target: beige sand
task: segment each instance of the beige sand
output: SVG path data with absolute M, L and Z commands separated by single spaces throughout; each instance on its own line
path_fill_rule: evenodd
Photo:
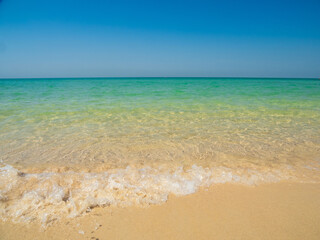
M 248 187 L 236 185 L 218 185 L 189 196 L 179 197 L 172 196 L 167 203 L 159 206 L 152 206 L 148 208 L 131 207 L 127 208 L 97 208 L 87 215 L 74 219 L 70 219 L 56 223 L 44 230 L 34 223 L 29 225 L 5 223 L 0 223 L 0 239 L 97 239 L 101 240 L 108 239 L 291 239 L 320 239 L 320 184 L 302 184 L 278 183 L 253 187 Z

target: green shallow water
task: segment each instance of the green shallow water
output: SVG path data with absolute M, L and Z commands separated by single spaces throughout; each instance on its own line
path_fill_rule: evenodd
M 0 80 L 0 158 L 5 163 L 24 169 L 58 168 L 85 169 L 92 171 L 101 171 L 112 168 L 123 168 L 129 165 L 141 167 L 146 166 L 158 167 L 162 166 L 171 167 L 196 165 L 206 167 L 218 167 L 258 169 L 279 169 L 291 167 L 299 169 L 318 169 L 320 161 L 320 81 L 315 79 L 267 79 L 167 78 L 122 78 L 120 79 L 42 79 Z

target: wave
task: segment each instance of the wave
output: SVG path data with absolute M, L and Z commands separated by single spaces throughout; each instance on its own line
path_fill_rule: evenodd
M 144 206 L 166 202 L 170 194 L 178 195 L 186 195 L 194 193 L 201 187 L 207 187 L 213 184 L 224 183 L 235 183 L 251 185 L 274 182 L 290 178 L 290 176 L 279 170 L 270 170 L 263 172 L 246 169 L 238 169 L 235 171 L 229 168 L 221 167 L 210 169 L 195 165 L 188 169 L 181 167 L 174 169 L 165 169 L 161 168 L 157 169 L 149 167 L 138 169 L 130 167 L 123 169 L 110 169 L 109 171 L 97 173 L 79 172 L 74 172 L 70 171 L 61 173 L 53 172 L 31 173 L 24 173 L 9 165 L 3 165 L 0 169 L 0 216 L 2 220 L 11 220 L 14 222 L 22 222 L 39 221 L 44 226 L 63 217 L 74 217 L 79 216 L 88 212 L 94 207 L 115 206 L 129 206 L 133 205 Z

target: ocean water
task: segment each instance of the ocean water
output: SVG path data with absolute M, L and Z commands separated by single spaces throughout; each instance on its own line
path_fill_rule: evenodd
M 304 182 L 320 182 L 320 79 L 255 79 L 181 78 L 145 78 L 93 79 L 4 79 L 0 80 L 0 215 L 3 220 L 24 221 L 40 221 L 45 225 L 62 217 L 75 217 L 90 211 L 93 207 L 115 205 L 119 206 L 159 204 L 166 201 L 170 194 L 181 195 L 194 193 L 200 188 L 214 184 L 229 183 L 251 185 L 281 181 Z

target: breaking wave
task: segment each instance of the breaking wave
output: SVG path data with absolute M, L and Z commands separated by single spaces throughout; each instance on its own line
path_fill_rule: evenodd
M 62 217 L 76 217 L 88 212 L 93 208 L 113 205 L 116 206 L 128 206 L 133 205 L 144 206 L 154 204 L 160 204 L 167 201 L 169 194 L 180 195 L 185 195 L 194 193 L 201 187 L 207 187 L 212 184 L 225 183 L 235 183 L 251 185 L 274 182 L 290 178 L 289 176 L 280 171 L 274 171 L 259 172 L 254 170 L 242 169 L 235 171 L 225 167 L 221 167 L 212 169 L 194 165 L 188 169 L 181 167 L 172 170 L 164 169 L 156 169 L 149 167 L 138 169 L 130 167 L 123 169 L 110 169 L 109 171 L 96 173 L 78 172 L 62 172 L 24 173 L 9 165 L 4 165 L 0 170 L 0 217 L 4 220 L 11 220 L 15 222 L 21 222 L 40 221 L 44 226 Z

